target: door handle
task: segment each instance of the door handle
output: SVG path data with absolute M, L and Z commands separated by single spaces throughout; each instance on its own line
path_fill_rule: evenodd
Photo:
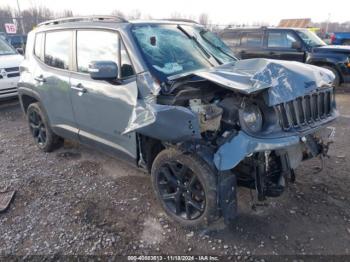
M 82 93 L 86 93 L 87 91 L 87 89 L 80 83 L 76 85 L 72 85 L 71 88 L 78 91 Z
M 46 82 L 46 79 L 42 76 L 44 75 L 40 75 L 33 78 L 36 80 L 36 81 L 41 83 Z
M 270 52 L 269 55 L 275 55 L 277 53 L 273 52 Z

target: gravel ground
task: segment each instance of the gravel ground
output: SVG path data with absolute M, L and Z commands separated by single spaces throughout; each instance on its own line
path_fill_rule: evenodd
M 222 255 L 233 256 L 237 259 L 248 259 L 252 256 L 273 255 L 350 255 L 350 180 L 349 176 L 350 166 L 349 139 L 347 135 L 350 130 L 350 94 L 341 89 L 337 97 L 338 107 L 342 115 L 334 125 L 337 129 L 336 140 L 330 152 L 330 156 L 323 171 L 316 174 L 315 169 L 320 163 L 318 159 L 306 162 L 296 171 L 297 180 L 280 198 L 270 199 L 253 211 L 249 190 L 239 188 L 239 206 L 240 214 L 235 224 L 229 227 L 219 221 L 208 229 L 194 232 L 185 230 L 168 220 L 156 201 L 151 188 L 150 177 L 145 173 L 124 162 L 109 157 L 103 154 L 67 141 L 64 148 L 49 154 L 41 152 L 36 148 L 29 134 L 27 126 L 17 100 L 0 102 L 0 190 L 7 187 L 17 191 L 15 198 L 8 210 L 0 215 L 0 255 L 46 255 L 50 254 L 111 255 L 154 255 L 158 254 L 189 255 Z

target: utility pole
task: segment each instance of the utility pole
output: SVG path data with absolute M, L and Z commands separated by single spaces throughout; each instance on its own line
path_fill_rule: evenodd
M 328 16 L 326 26 L 326 32 L 324 33 L 328 34 L 329 25 L 331 14 L 332 13 L 328 13 Z
M 18 15 L 18 19 L 21 26 L 22 32 L 22 34 L 25 34 L 25 31 L 23 22 L 23 18 L 20 7 L 19 2 L 19 0 L 16 0 L 17 2 L 18 13 L 19 13 Z

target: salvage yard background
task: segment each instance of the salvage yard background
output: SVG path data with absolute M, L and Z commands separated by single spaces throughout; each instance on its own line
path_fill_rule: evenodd
M 17 190 L 14 201 L 5 213 L 0 213 L 0 255 L 71 254 L 114 254 L 125 255 L 148 254 L 189 254 L 236 255 L 243 259 L 255 255 L 335 254 L 340 255 L 350 254 L 350 138 L 350 96 L 349 87 L 340 88 L 337 96 L 338 108 L 341 115 L 335 124 L 336 130 L 336 141 L 330 151 L 330 156 L 323 171 L 316 174 L 315 172 L 320 163 L 318 159 L 306 162 L 296 170 L 297 180 L 280 198 L 270 198 L 264 206 L 258 206 L 256 210 L 251 209 L 250 190 L 239 188 L 239 216 L 236 223 L 228 228 L 220 221 L 206 230 L 194 231 L 185 230 L 168 220 L 155 199 L 148 175 L 119 160 L 113 159 L 101 153 L 67 142 L 64 148 L 49 154 L 41 153 L 33 143 L 17 100 L 0 102 L 0 190 L 7 188 Z

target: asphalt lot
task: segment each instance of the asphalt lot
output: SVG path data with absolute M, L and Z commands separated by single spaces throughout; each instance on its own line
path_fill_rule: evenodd
M 350 129 L 350 92 L 345 91 L 350 86 L 339 90 L 337 101 L 341 115 L 334 125 L 336 129 L 336 140 L 330 151 L 330 156 L 323 171 L 319 173 L 314 172 L 321 162 L 317 159 L 306 162 L 296 170 L 297 180 L 280 198 L 270 199 L 253 211 L 251 207 L 250 191 L 239 188 L 239 206 L 240 214 L 235 224 L 229 227 L 219 221 L 208 229 L 194 232 L 186 230 L 169 221 L 155 200 L 148 175 L 122 161 L 111 158 L 99 152 L 69 142 L 61 149 L 49 154 L 40 152 L 33 143 L 17 100 L 0 102 L 0 189 L 9 188 L 17 191 L 14 201 L 6 212 L 0 214 L 0 255 L 75 254 L 85 255 L 90 254 L 144 255 L 151 254 L 198 255 L 203 254 L 236 256 L 237 259 L 247 259 L 255 255 L 350 255 L 350 249 L 350 140 L 348 136 Z

